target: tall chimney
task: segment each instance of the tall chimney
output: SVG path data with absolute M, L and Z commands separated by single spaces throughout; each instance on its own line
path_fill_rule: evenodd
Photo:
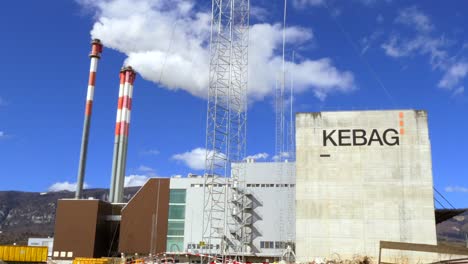
M 113 198 L 109 201 L 116 203 L 120 203 L 123 202 L 123 195 L 126 164 L 127 150 L 131 110 L 133 90 L 133 85 L 136 75 L 134 70 L 130 67 L 126 67 L 124 70 L 124 76 L 123 95 L 121 101 L 119 95 L 119 107 L 121 102 L 122 107 L 118 109 L 118 117 L 120 112 L 120 118 L 118 118 L 116 126 L 116 141 L 118 142 L 117 146 L 114 150 L 114 157 L 116 157 L 115 175 L 113 177 L 111 184 L 114 183 L 114 187 L 110 189 L 113 194 L 109 195 Z
M 116 120 L 114 147 L 113 157 L 112 170 L 111 185 L 109 193 L 109 201 L 114 203 L 114 194 L 116 186 L 117 170 L 118 165 L 119 161 L 118 158 L 118 154 L 120 142 L 120 135 L 121 119 L 123 104 L 124 93 L 125 75 L 125 68 L 122 68 L 119 75 L 120 77 L 118 104 Z
M 91 50 L 90 56 L 91 60 L 89 78 L 87 92 L 87 99 L 85 109 L 85 114 L 80 156 L 76 188 L 75 199 L 79 199 L 82 198 L 82 193 L 85 173 L 87 152 L 89 135 L 91 117 L 94 93 L 95 81 L 98 62 L 100 58 L 102 51 L 103 47 L 99 39 L 94 39 L 91 44 L 92 45 Z

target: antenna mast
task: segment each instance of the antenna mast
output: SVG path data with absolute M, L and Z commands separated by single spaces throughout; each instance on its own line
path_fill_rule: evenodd
M 244 251 L 247 234 L 245 224 L 243 203 L 238 203 L 238 194 L 243 192 L 242 184 L 246 143 L 248 59 L 248 41 L 250 0 L 212 0 L 212 19 L 210 49 L 210 71 L 208 95 L 206 140 L 206 157 L 204 187 L 203 238 L 205 252 L 223 262 L 227 254 L 238 255 Z M 230 166 L 233 162 L 240 166 Z

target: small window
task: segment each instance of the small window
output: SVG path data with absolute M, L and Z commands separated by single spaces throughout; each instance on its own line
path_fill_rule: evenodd
M 260 187 L 260 184 L 255 184 L 255 187 Z
M 290 187 L 295 187 L 295 184 L 290 184 Z
M 269 249 L 273 249 L 274 247 L 274 242 L 272 241 L 261 241 L 261 248 Z M 262 246 L 263 244 L 263 248 Z
M 252 184 L 247 184 L 247 187 L 252 187 Z
M 170 200 L 169 198 L 170 203 L 185 203 L 186 195 L 186 190 L 184 189 L 171 189 L 170 192 Z
M 262 186 L 264 189 L 265 185 L 266 184 L 261 184 L 261 188 Z
M 286 243 L 284 242 L 279 241 L 275 242 L 275 248 L 279 249 L 283 249 L 286 248 Z

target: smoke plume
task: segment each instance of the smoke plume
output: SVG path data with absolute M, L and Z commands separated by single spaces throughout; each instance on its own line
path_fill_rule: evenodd
M 92 37 L 101 39 L 106 47 L 114 49 L 127 55 L 126 63 L 134 67 L 143 78 L 170 90 L 183 90 L 197 97 L 206 98 L 209 78 L 209 50 L 211 5 L 200 6 L 191 0 L 78 0 L 82 7 L 94 13 L 95 23 L 91 31 Z M 280 24 L 263 23 L 251 25 L 249 53 L 249 97 L 251 101 L 260 100 L 272 94 L 282 63 L 280 54 L 282 42 L 282 28 Z M 297 92 L 312 90 L 316 96 L 322 99 L 332 92 L 348 91 L 354 88 L 354 78 L 351 72 L 338 70 L 329 58 L 323 58 L 315 60 L 305 58 L 295 63 L 288 61 L 286 65 L 288 70 L 294 72 L 295 87 Z M 299 45 L 311 40 L 313 36 L 312 30 L 301 27 L 287 27 L 286 34 L 288 43 Z

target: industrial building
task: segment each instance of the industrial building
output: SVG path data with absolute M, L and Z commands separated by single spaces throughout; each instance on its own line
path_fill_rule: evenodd
M 246 162 L 245 167 L 245 188 L 252 202 L 252 234 L 249 251 L 245 255 L 270 258 L 281 257 L 285 252 L 285 245 L 289 243 L 295 250 L 298 262 L 307 262 L 318 257 L 329 258 L 339 256 L 344 259 L 351 259 L 357 254 L 378 258 L 380 241 L 406 242 L 437 245 L 430 143 L 426 112 L 413 110 L 394 110 L 388 111 L 361 111 L 302 113 L 297 114 L 296 138 L 297 162 Z M 204 180 L 202 176 L 190 175 L 188 178 L 171 178 L 171 194 L 170 215 L 178 216 L 169 220 L 167 252 L 202 252 L 199 243 L 202 237 L 203 187 Z M 391 257 L 422 258 L 414 254 L 398 252 Z M 230 212 L 228 222 L 234 221 Z M 171 202 L 176 195 L 179 200 Z M 219 249 L 219 242 L 213 246 Z M 425 257 L 435 257 L 425 253 Z
M 394 110 L 390 111 L 356 111 L 309 113 L 299 113 L 296 117 L 296 173 L 296 245 L 297 261 L 305 262 L 317 256 L 329 257 L 336 254 L 345 259 L 351 259 L 354 255 L 359 254 L 377 258 L 379 251 L 379 241 L 406 242 L 437 245 L 436 237 L 431 154 L 431 150 L 426 112 L 413 110 Z M 412 257 L 407 253 L 397 252 L 387 257 Z
M 83 199 L 82 194 L 97 64 L 102 51 L 102 44 L 98 39 L 92 42 L 90 75 L 75 200 L 60 200 L 57 207 L 53 255 L 55 260 L 69 260 L 79 257 L 89 258 L 126 255 L 154 257 L 176 255 L 190 262 L 195 261 L 191 256 L 205 256 L 219 263 L 235 259 L 245 262 L 267 262 L 281 259 L 303 263 L 319 258 L 352 259 L 356 254 L 380 259 L 382 241 L 387 241 L 386 246 L 396 249 L 402 245 L 393 243 L 417 243 L 419 248 L 437 244 L 434 212 L 431 152 L 426 112 L 413 110 L 324 112 L 316 113 L 300 113 L 296 115 L 294 141 L 292 107 L 289 135 L 284 134 L 285 121 L 284 112 L 277 112 L 275 141 L 276 162 L 257 162 L 245 158 L 246 136 L 247 86 L 246 71 L 248 19 L 241 19 L 236 26 L 238 37 L 233 69 L 234 73 L 222 67 L 209 68 L 222 72 L 211 73 L 208 96 L 205 174 L 185 177 L 150 179 L 128 203 L 123 203 L 123 195 L 133 91 L 136 73 L 130 65 L 121 69 L 109 201 Z M 410 253 L 394 250 L 381 258 L 388 263 L 403 258 L 412 262 L 437 260 L 437 255 L 429 253 Z M 230 61 L 232 57 L 224 58 L 222 52 L 214 52 L 211 63 Z M 248 17 L 248 0 L 238 6 L 242 18 Z M 284 86 L 278 93 L 277 102 L 283 102 Z M 232 39 L 220 38 L 227 42 L 218 48 L 228 47 Z M 283 155 L 285 150 L 289 151 L 290 163 Z M 463 252 L 458 250 L 445 250 L 444 252 Z M 285 108 L 280 103 L 276 109 Z M 224 34 L 220 31 L 211 34 Z
M 295 164 L 288 162 L 284 163 L 266 162 L 257 163 L 252 161 L 244 164 L 246 171 L 244 185 L 248 200 L 246 206 L 249 214 L 248 223 L 250 232 L 247 252 L 242 252 L 246 256 L 259 257 L 263 261 L 267 259 L 281 258 L 288 244 L 293 244 L 295 240 L 295 210 L 294 206 L 295 192 L 295 183 L 294 174 L 287 171 L 294 171 Z M 201 248 L 199 243 L 202 237 L 204 201 L 203 176 L 190 175 L 186 178 L 171 178 L 170 186 L 171 190 L 169 211 L 167 247 L 167 252 L 181 252 L 202 253 L 206 251 Z M 232 205 L 227 217 L 228 224 L 236 221 L 235 205 Z M 218 239 L 212 242 L 214 251 L 219 251 L 221 243 Z M 238 253 L 227 251 L 232 256 Z
M 242 177 L 234 181 L 231 177 L 218 179 L 219 184 L 206 187 L 226 191 L 226 217 L 225 242 L 215 238 L 209 242 L 203 239 L 206 203 L 204 186 L 211 176 L 190 174 L 186 177 L 149 180 L 128 204 L 106 202 L 95 200 L 60 200 L 57 212 L 56 234 L 53 255 L 59 259 L 70 259 L 74 257 L 92 257 L 128 255 L 177 255 L 181 261 L 191 261 L 190 256 L 225 254 L 230 257 L 245 256 L 245 261 L 263 262 L 292 258 L 301 264 L 316 259 L 351 259 L 357 255 L 368 256 L 376 260 L 379 256 L 379 241 L 386 241 L 437 245 L 436 222 L 433 198 L 431 154 L 426 112 L 411 110 L 363 111 L 299 113 L 296 117 L 297 162 L 256 162 L 250 159 L 243 163 L 232 163 L 232 169 L 243 170 Z M 412 262 L 437 260 L 440 255 L 428 253 L 414 253 L 394 250 L 382 257 L 384 261 L 406 258 Z M 237 237 L 236 222 L 242 219 L 244 251 L 236 251 L 231 241 Z M 78 218 L 86 214 L 85 222 Z

